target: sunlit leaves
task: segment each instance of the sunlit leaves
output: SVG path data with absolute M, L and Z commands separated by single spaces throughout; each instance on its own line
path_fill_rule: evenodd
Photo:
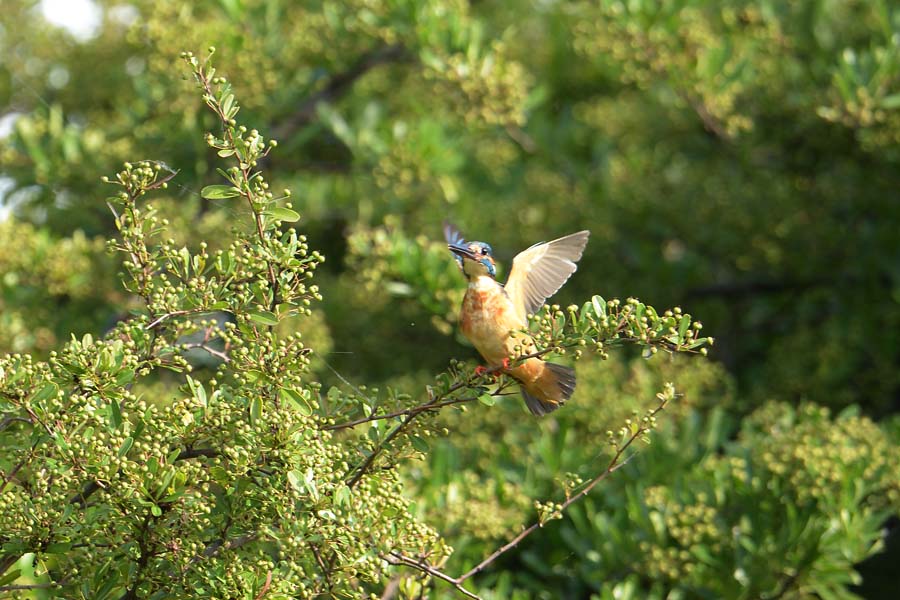
M 204 187 L 201 191 L 201 196 L 204 198 L 213 200 L 220 199 L 224 199 L 236 197 L 240 195 L 240 190 L 232 186 L 222 185 L 211 185 Z

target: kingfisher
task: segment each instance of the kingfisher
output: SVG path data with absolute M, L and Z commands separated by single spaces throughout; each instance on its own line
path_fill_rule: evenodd
M 461 331 L 492 368 L 498 368 L 518 381 L 525 403 L 533 415 L 543 416 L 557 409 L 569 399 L 575 390 L 576 380 L 574 369 L 532 356 L 510 367 L 510 360 L 536 353 L 535 341 L 526 333 L 529 315 L 538 312 L 547 298 L 555 294 L 576 270 L 590 234 L 586 229 L 555 240 L 536 244 L 518 254 L 514 259 L 505 286 L 496 280 L 496 265 L 490 244 L 477 241 L 467 242 L 453 225 L 445 222 L 444 233 L 447 243 L 468 283 L 460 314 Z M 484 373 L 484 366 L 475 370 Z

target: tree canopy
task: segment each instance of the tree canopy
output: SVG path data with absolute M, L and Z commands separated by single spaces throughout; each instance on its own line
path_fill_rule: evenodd
M 878 551 L 897 553 L 900 451 L 900 10 L 887 0 L 549 1 L 368 0 L 305 2 L 276 0 L 92 1 L 102 20 L 85 36 L 48 23 L 39 1 L 6 0 L 0 16 L 0 191 L 6 212 L 0 230 L 0 596 L 105 598 L 479 597 L 483 598 L 884 597 Z M 576 274 L 530 323 L 542 352 L 577 366 L 578 389 L 566 407 L 538 421 L 526 413 L 507 376 L 471 374 L 480 359 L 458 333 L 458 308 L 466 286 L 440 234 L 445 219 L 493 246 L 502 271 L 524 247 L 585 228 L 592 234 Z

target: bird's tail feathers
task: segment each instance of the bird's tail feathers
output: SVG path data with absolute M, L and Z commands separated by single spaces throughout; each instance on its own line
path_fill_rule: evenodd
M 551 379 L 559 391 L 559 398 L 552 398 L 550 394 L 542 393 L 544 386 L 535 390 L 541 395 L 530 392 L 524 385 L 521 390 L 525 402 L 531 413 L 537 416 L 543 416 L 557 409 L 565 403 L 573 394 L 576 386 L 575 370 L 569 367 L 552 363 L 544 363 L 547 373 L 540 379 Z M 547 395 L 547 398 L 539 397 Z

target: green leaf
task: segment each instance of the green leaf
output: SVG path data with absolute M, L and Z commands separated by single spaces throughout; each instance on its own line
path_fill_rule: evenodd
M 299 471 L 293 470 L 288 472 L 287 477 L 289 483 L 296 491 L 301 492 L 305 491 L 305 486 L 303 482 L 302 476 Z
M 209 471 L 211 478 L 218 483 L 223 486 L 227 485 L 229 478 L 228 473 L 223 467 L 219 466 L 212 466 Z
M 679 325 L 678 334 L 680 339 L 683 340 L 686 333 L 690 325 L 691 321 L 690 315 L 686 314 L 681 317 Z
M 260 397 L 254 397 L 250 403 L 250 419 L 252 424 L 256 424 L 261 419 L 262 411 L 262 401 Z
M 154 504 L 152 505 L 151 506 L 151 512 L 154 517 L 159 517 L 162 515 L 162 511 L 160 507 L 158 505 Z
M 54 442 L 59 448 L 65 451 L 69 448 L 69 446 L 64 437 L 58 430 L 53 435 Z
M 240 191 L 233 186 L 225 185 L 211 185 L 204 187 L 201 191 L 201 197 L 208 199 L 225 199 L 238 196 L 240 195 Z
M 10 583 L 18 579 L 21 575 L 21 569 L 16 569 L 9 572 L 4 575 L 0 576 L 0 585 L 5 585 Z
M 259 381 L 265 377 L 265 374 L 261 371 L 253 369 L 249 369 L 243 373 L 248 382 L 255 383 Z
M 278 324 L 278 318 L 273 312 L 262 310 L 253 310 L 248 312 L 251 320 L 267 326 L 274 326 Z
M 421 452 L 426 453 L 430 450 L 428 443 L 424 439 L 419 436 L 415 435 L 411 435 L 410 438 L 413 447 Z
M 235 99 L 233 94 L 226 94 L 222 99 L 221 104 L 222 112 L 227 116 L 234 104 Z
M 54 383 L 50 382 L 46 382 L 40 390 L 34 394 L 32 401 L 36 403 L 40 403 L 56 395 L 58 391 L 58 387 Z
M 120 406 L 117 400 L 113 399 L 110 403 L 110 409 L 109 414 L 110 424 L 113 429 L 119 429 L 122 424 L 122 415 Z
M 135 375 L 134 370 L 130 369 L 126 369 L 119 372 L 116 377 L 116 385 L 122 386 L 132 381 Z
M 346 485 L 342 485 L 335 490 L 333 498 L 333 502 L 334 506 L 341 507 L 339 506 L 349 505 L 351 494 L 350 488 Z
M 302 394 L 296 390 L 284 387 L 286 388 L 280 388 L 279 395 L 281 399 L 292 407 L 298 412 L 304 416 L 308 416 L 312 414 L 312 408 Z
M 598 295 L 594 295 L 591 300 L 595 313 L 598 317 L 602 318 L 606 316 L 606 301 L 602 297 Z
M 178 459 L 181 453 L 181 449 L 175 448 L 167 455 L 167 464 L 171 465 L 175 463 Z
M 479 402 L 487 406 L 495 406 L 495 397 L 489 394 L 485 393 L 486 394 L 481 394 L 478 398 Z
M 129 436 L 123 442 L 118 452 L 119 458 L 124 457 L 131 448 L 133 446 L 134 440 L 133 438 Z
M 275 219 L 286 222 L 297 222 L 300 218 L 300 214 L 291 209 L 282 207 L 273 207 L 263 212 L 263 215 Z
M 886 96 L 881 99 L 881 107 L 890 110 L 900 108 L 900 93 Z
M 44 550 L 45 553 L 54 554 L 63 554 L 71 550 L 72 546 L 72 542 L 57 542 L 48 544 Z

